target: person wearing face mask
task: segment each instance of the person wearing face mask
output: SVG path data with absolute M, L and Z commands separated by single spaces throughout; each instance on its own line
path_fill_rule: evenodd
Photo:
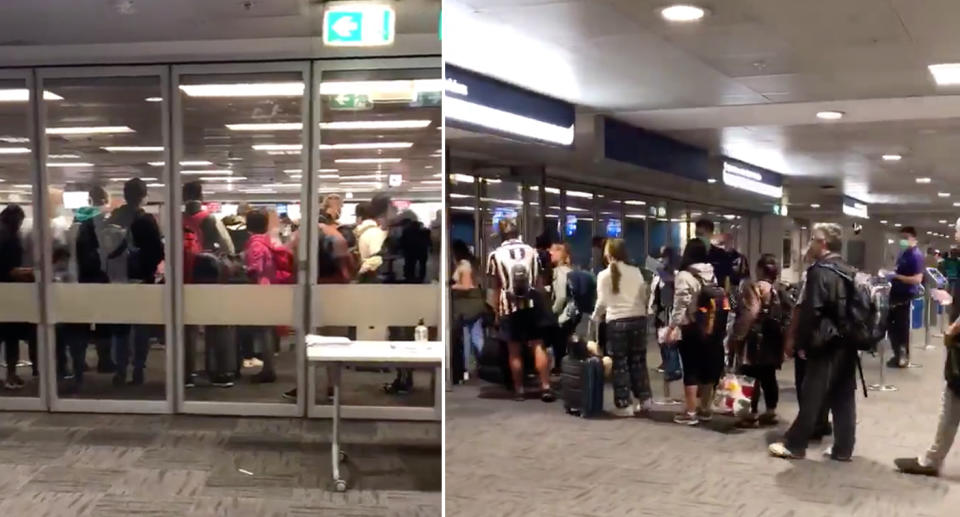
M 852 293 L 842 274 L 852 278 L 857 272 L 844 262 L 840 254 L 843 245 L 842 228 L 834 223 L 822 223 L 814 226 L 811 237 L 810 253 L 816 262 L 808 270 L 797 313 L 796 342 L 802 346 L 807 359 L 806 372 L 800 388 L 799 398 L 801 402 L 799 412 L 781 442 L 771 444 L 767 450 L 772 456 L 787 459 L 803 459 L 812 437 L 821 423 L 823 408 L 829 407 L 834 419 L 834 445 L 823 453 L 835 461 L 850 461 L 853 453 L 856 429 L 856 394 L 857 352 L 855 348 L 847 345 L 841 334 L 840 323 L 846 314 L 845 300 L 849 300 Z
M 900 234 L 899 245 L 902 250 L 898 258 L 895 272 L 891 278 L 891 287 L 889 305 L 888 337 L 892 346 L 894 355 L 886 366 L 897 368 L 905 368 L 909 365 L 910 355 L 909 344 L 911 321 L 911 308 L 912 300 L 918 296 L 923 277 L 924 256 L 917 246 L 916 230 L 912 227 L 902 227 Z

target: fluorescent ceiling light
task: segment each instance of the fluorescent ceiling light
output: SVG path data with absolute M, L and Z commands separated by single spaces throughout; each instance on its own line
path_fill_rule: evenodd
M 730 164 L 725 164 L 723 175 L 723 180 L 726 185 L 774 198 L 782 198 L 783 194 L 782 186 L 777 186 L 764 183 L 743 175 L 733 173 L 728 166 Z
M 451 180 L 455 182 L 473 183 L 475 179 L 473 176 L 462 174 L 451 174 Z
M 319 179 L 337 179 L 341 177 L 337 174 L 322 174 L 315 176 Z
M 443 182 L 439 180 L 423 180 L 419 182 L 422 184 L 431 185 L 442 185 Z
M 370 143 L 353 143 L 331 144 L 320 144 L 319 149 L 345 150 L 376 149 L 386 149 L 409 148 L 413 146 L 412 142 L 374 142 Z
M 292 179 L 298 180 L 302 179 L 302 174 L 293 174 L 289 176 Z
M 262 151 L 294 151 L 298 152 L 303 149 L 301 144 L 256 144 L 251 147 L 255 150 Z
M 47 163 L 46 166 L 49 167 L 58 167 L 62 168 L 73 167 L 91 167 L 95 164 L 88 162 L 55 162 L 53 163 Z
M 221 169 L 217 170 L 184 170 L 180 171 L 181 174 L 186 175 L 233 175 L 234 171 L 230 169 Z
M 821 205 L 819 204 L 815 204 L 815 203 L 810 205 L 810 208 L 817 209 L 821 207 Z
M 226 124 L 227 128 L 234 131 L 280 131 L 301 130 L 303 126 L 302 123 L 296 122 L 291 123 L 248 123 Z
M 0 142 L 7 143 L 28 143 L 31 139 L 24 137 L 0 136 Z
M 885 154 L 881 156 L 884 161 L 898 161 L 902 159 L 902 155 L 898 154 Z
M 578 191 L 568 190 L 566 193 L 568 197 L 586 198 L 591 199 L 594 197 L 592 193 Z
M 161 183 L 148 183 L 147 186 L 148 187 L 162 188 L 165 187 L 165 184 Z
M 624 202 L 626 205 L 639 206 L 645 206 L 647 203 L 645 201 L 635 200 L 628 200 Z
M 816 117 L 825 120 L 836 120 L 840 119 L 844 116 L 844 112 L 838 111 L 829 110 L 827 111 L 823 111 L 817 112 Z
M 296 150 L 277 150 L 267 151 L 267 155 L 297 155 L 301 154 L 301 148 Z
M 954 202 L 953 205 L 955 207 L 960 207 L 960 202 Z
M 485 106 L 462 99 L 453 97 L 444 98 L 445 117 L 511 134 L 522 136 L 533 139 L 563 145 L 571 145 L 574 140 L 574 124 L 565 127 Z
M 442 79 L 419 79 L 415 80 L 360 81 L 327 81 L 320 84 L 319 93 L 323 95 L 364 94 L 371 96 L 376 100 L 398 99 L 409 98 L 414 101 L 418 92 L 442 92 L 443 83 Z
M 384 175 L 379 173 L 375 174 L 359 174 L 355 175 L 339 176 L 342 180 L 350 181 L 348 180 L 365 180 L 374 179 L 379 180 L 383 179 Z
M 317 172 L 322 173 L 329 173 L 338 172 L 339 170 L 340 169 L 332 168 L 322 168 L 317 170 Z
M 705 16 L 706 12 L 704 9 L 693 5 L 683 4 L 676 4 L 664 8 L 659 12 L 665 20 L 673 22 L 688 22 L 700 20 Z
M 199 180 L 202 181 L 215 181 L 234 182 L 247 180 L 247 177 L 243 176 L 210 176 L 208 177 L 200 177 Z
M 78 159 L 81 157 L 77 154 L 50 154 L 49 156 L 48 154 L 48 159 Z
M 938 192 L 938 197 L 945 198 L 950 197 L 951 194 L 946 192 Z
M 915 179 L 916 183 L 921 184 L 927 184 L 931 183 L 931 178 L 927 177 L 920 177 Z
M 149 97 L 144 99 L 147 102 L 162 102 L 162 97 Z
M 320 122 L 319 127 L 323 130 L 378 130 L 401 129 L 419 129 L 429 126 L 431 120 L 388 120 L 382 121 L 373 120 L 369 121 L 350 121 Z
M 262 187 L 267 188 L 299 188 L 302 186 L 301 183 L 271 183 L 269 184 L 263 184 Z
M 377 163 L 398 163 L 403 160 L 400 158 L 352 158 L 350 159 L 336 159 L 335 162 L 340 163 L 370 164 Z
M 302 96 L 304 91 L 304 84 L 300 82 L 277 82 L 273 83 L 247 83 L 180 85 L 179 88 L 187 95 L 193 97 L 288 97 Z
M 447 195 L 451 198 L 470 198 L 474 196 L 471 196 L 466 194 L 454 193 L 450 193 Z
M 946 224 L 949 222 L 946 220 L 939 220 L 939 223 L 942 224 Z
M 14 147 L 4 148 L 0 147 L 0 154 L 27 154 L 31 152 L 30 148 L 22 147 Z
M 45 133 L 52 135 L 67 135 L 74 134 L 78 135 L 85 134 L 100 134 L 123 133 L 131 133 L 135 131 L 127 126 L 89 126 L 85 127 L 65 127 L 47 128 Z
M 249 194 L 274 194 L 278 192 L 274 189 L 260 188 L 254 188 L 252 189 L 240 189 L 239 192 Z
M 929 65 L 928 68 L 934 78 L 935 82 L 939 85 L 955 85 L 960 84 L 960 63 L 946 63 L 940 64 Z
M 210 166 L 214 164 L 210 161 L 204 160 L 190 160 L 186 161 L 181 161 L 178 163 L 182 166 Z
M 357 181 L 342 181 L 339 185 L 362 186 L 371 186 L 378 189 L 382 188 L 382 182 Z
M 302 173 L 302 169 L 284 169 L 283 172 L 287 174 L 297 174 Z
M 889 222 L 886 220 L 881 220 L 880 223 L 882 224 L 886 224 Z
M 0 102 L 25 102 L 29 100 L 29 91 L 25 88 L 20 89 L 0 89 Z M 58 100 L 63 100 L 63 97 L 49 91 L 43 91 L 43 99 L 47 101 Z
M 162 152 L 165 148 L 162 146 L 105 146 L 101 149 L 111 152 Z

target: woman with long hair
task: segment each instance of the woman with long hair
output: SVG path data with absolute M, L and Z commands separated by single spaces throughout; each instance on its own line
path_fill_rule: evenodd
M 667 333 L 669 340 L 675 342 L 679 333 L 679 350 L 683 365 L 684 396 L 685 408 L 673 419 L 678 424 L 693 425 L 712 419 L 711 407 L 714 390 L 723 372 L 724 349 L 722 340 L 706 339 L 696 324 L 696 313 L 701 292 L 705 285 L 716 286 L 717 282 L 713 267 L 708 261 L 707 247 L 701 239 L 692 239 L 687 244 L 683 252 L 679 270 L 675 279 L 674 305 Z
M 457 239 L 451 245 L 454 264 L 454 271 L 451 283 L 454 319 L 458 323 L 462 333 L 463 345 L 463 364 L 464 378 L 468 380 L 470 371 L 476 369 L 471 367 L 471 350 L 474 350 L 474 357 L 479 357 L 484 343 L 484 337 L 483 316 L 486 309 L 483 292 L 479 279 L 479 265 L 476 257 L 464 241 Z
M 632 416 L 650 411 L 652 398 L 646 360 L 646 326 L 648 286 L 639 268 L 630 264 L 624 239 L 608 239 L 604 248 L 604 257 L 608 265 L 597 277 L 597 302 L 592 318 L 594 322 L 607 321 L 607 349 L 613 360 L 613 376 L 615 412 L 618 416 Z M 631 390 L 635 401 L 631 406 Z
M 790 308 L 785 294 L 777 286 L 780 270 L 777 258 L 771 254 L 763 254 L 756 265 L 756 282 L 746 282 L 740 289 L 740 311 L 737 317 L 731 342 L 735 358 L 743 374 L 756 379 L 751 402 L 751 413 L 737 424 L 743 427 L 754 427 L 758 425 L 773 425 L 777 423 L 776 409 L 779 397 L 779 389 L 775 373 L 783 363 L 785 330 L 789 324 Z M 761 391 L 765 402 L 766 412 L 758 416 L 759 400 Z

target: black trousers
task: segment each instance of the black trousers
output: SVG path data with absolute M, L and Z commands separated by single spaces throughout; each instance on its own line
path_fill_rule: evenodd
M 630 393 L 639 401 L 646 401 L 652 397 L 646 358 L 646 318 L 638 317 L 618 320 L 608 322 L 607 336 L 608 340 L 607 344 L 613 360 L 613 381 L 615 406 L 619 408 L 627 407 L 631 402 Z
M 776 366 L 770 365 L 744 365 L 742 370 L 745 375 L 755 378 L 757 382 L 754 387 L 751 399 L 751 409 L 752 413 L 757 414 L 759 407 L 759 401 L 762 394 L 767 412 L 774 412 L 779 402 L 779 388 L 776 373 Z
M 801 396 L 801 387 L 806 375 L 807 365 L 807 360 L 796 356 L 794 361 L 795 371 L 795 388 L 798 400 L 798 405 L 802 407 L 804 402 Z M 813 435 L 826 435 L 829 428 L 829 407 L 824 406 L 821 410 L 815 430 Z
M 912 302 L 909 301 L 905 302 L 891 303 L 888 318 L 888 335 L 893 351 L 895 359 L 899 361 L 902 358 L 909 360 L 910 356 L 909 344 L 911 323 L 910 319 Z
M 857 358 L 856 351 L 842 346 L 835 346 L 830 349 L 808 358 L 800 395 L 801 402 L 799 413 L 785 435 L 785 445 L 793 454 L 803 455 L 820 421 L 823 409 L 828 406 L 833 415 L 834 427 L 834 437 L 833 454 L 838 457 L 847 458 L 852 457 L 855 441 L 856 413 L 856 390 Z

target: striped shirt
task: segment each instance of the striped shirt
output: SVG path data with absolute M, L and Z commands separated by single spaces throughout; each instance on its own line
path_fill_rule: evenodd
M 511 314 L 520 310 L 534 307 L 532 299 L 515 300 L 507 295 L 513 291 L 513 279 L 510 273 L 514 266 L 518 264 L 524 264 L 528 269 L 530 288 L 533 289 L 540 274 L 540 262 L 536 250 L 518 239 L 512 239 L 505 242 L 489 255 L 487 265 L 487 274 L 495 280 L 493 286 L 499 289 L 499 312 L 501 316 Z

